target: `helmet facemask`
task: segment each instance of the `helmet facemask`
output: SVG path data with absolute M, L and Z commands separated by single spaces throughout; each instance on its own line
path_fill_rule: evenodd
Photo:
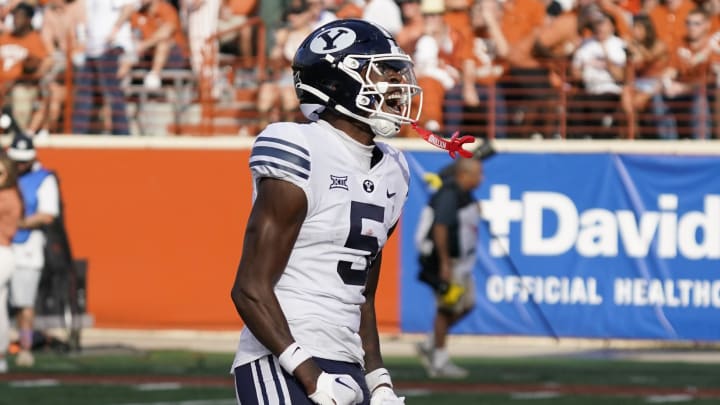
M 362 55 L 352 54 L 344 57 L 337 67 L 344 72 L 352 79 L 360 83 L 360 89 L 355 99 L 355 106 L 357 110 L 367 113 L 367 116 L 354 115 L 353 117 L 369 125 L 374 134 L 387 137 L 396 135 L 401 126 L 418 120 L 421 112 L 422 100 L 422 90 L 417 84 L 413 69 L 413 64 L 409 56 L 402 54 L 392 54 Z M 412 102 L 415 95 L 421 96 L 417 103 Z

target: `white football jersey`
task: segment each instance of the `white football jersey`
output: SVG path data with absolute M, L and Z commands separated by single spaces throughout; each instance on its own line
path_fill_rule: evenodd
M 398 221 L 408 193 L 409 172 L 406 160 L 400 152 L 387 144 L 377 143 L 374 148 L 362 145 L 324 121 L 309 124 L 279 123 L 268 126 L 256 139 L 249 161 L 255 185 L 264 177 L 283 179 L 296 185 L 304 191 L 308 202 L 307 214 L 284 272 L 275 287 L 275 291 L 296 342 L 315 357 L 363 364 L 364 355 L 359 334 L 360 306 L 365 301 L 363 293 L 370 263 L 386 243 L 390 230 Z M 249 329 L 243 328 L 233 367 L 248 363 L 270 353 L 253 335 Z

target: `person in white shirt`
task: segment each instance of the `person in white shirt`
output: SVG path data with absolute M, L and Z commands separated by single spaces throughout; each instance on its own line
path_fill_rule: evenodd
M 366 4 L 363 11 L 363 20 L 375 23 L 389 31 L 393 35 L 397 35 L 403 27 L 402 14 L 399 5 L 393 0 L 369 0 Z
M 75 77 L 75 100 L 72 127 L 74 133 L 85 134 L 107 131 L 107 128 L 99 131 L 90 125 L 93 113 L 101 109 L 94 102 L 94 93 L 99 90 L 111 108 L 110 133 L 114 135 L 129 135 L 130 131 L 126 110 L 124 94 L 121 88 L 121 78 L 118 76 L 121 58 L 134 56 L 134 50 L 130 25 L 120 17 L 125 13 L 130 13 L 139 7 L 139 0 L 77 0 L 85 2 L 85 17 L 78 27 L 78 41 L 85 47 L 85 58 L 74 58 L 73 62 L 77 70 Z
M 578 109 L 569 112 L 574 115 L 582 114 L 586 118 L 574 119 L 581 127 L 578 131 L 573 131 L 575 136 L 588 136 L 594 138 L 612 138 L 617 136 L 617 125 L 615 115 L 620 106 L 620 99 L 625 77 L 625 68 L 627 59 L 625 42 L 615 35 L 615 28 L 613 18 L 608 14 L 599 11 L 592 21 L 592 37 L 588 39 L 578 48 L 573 57 L 572 64 L 572 77 L 581 82 L 583 87 L 577 101 Z

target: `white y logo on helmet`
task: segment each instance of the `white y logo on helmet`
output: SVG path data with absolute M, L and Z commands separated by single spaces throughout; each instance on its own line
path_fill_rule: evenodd
M 317 35 L 310 43 L 310 50 L 315 53 L 320 54 L 326 54 L 331 53 L 350 47 L 355 41 L 356 37 L 356 33 L 352 30 L 342 27 L 333 27 Z

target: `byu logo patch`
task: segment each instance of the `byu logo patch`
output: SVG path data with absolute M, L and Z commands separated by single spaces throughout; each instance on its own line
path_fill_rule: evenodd
M 364 181 L 363 182 L 363 186 L 364 190 L 368 193 L 372 193 L 374 190 L 374 183 L 370 180 L 366 180 Z
M 326 54 L 331 53 L 350 47 L 355 41 L 356 37 L 356 33 L 348 28 L 340 27 L 333 27 L 316 36 L 311 42 L 309 47 L 312 52 L 319 54 Z

